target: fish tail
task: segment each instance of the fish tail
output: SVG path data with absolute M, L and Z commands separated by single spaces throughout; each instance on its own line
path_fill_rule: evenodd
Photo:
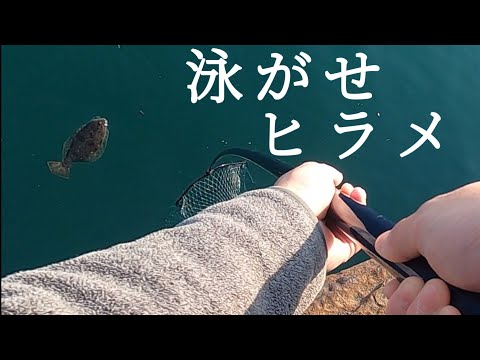
M 57 176 L 67 179 L 69 179 L 70 173 L 70 166 L 65 166 L 63 162 L 55 161 L 48 161 L 47 164 L 51 173 Z

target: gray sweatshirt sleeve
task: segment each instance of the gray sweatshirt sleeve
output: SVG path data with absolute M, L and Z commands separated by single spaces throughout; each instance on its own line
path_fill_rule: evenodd
M 295 194 L 283 189 L 273 187 L 247 192 L 232 200 L 212 206 L 172 228 L 158 231 L 131 242 L 120 244 L 104 250 L 92 252 L 72 259 L 33 270 L 18 272 L 2 279 L 1 300 L 2 314 L 300 314 L 308 307 L 322 288 L 325 278 L 326 248 L 322 232 L 313 213 Z

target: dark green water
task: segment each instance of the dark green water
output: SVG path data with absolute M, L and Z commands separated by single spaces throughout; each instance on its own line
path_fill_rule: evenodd
M 396 221 L 407 215 L 432 196 L 480 178 L 479 143 L 480 78 L 478 74 L 480 46 L 217 46 L 229 54 L 227 70 L 236 63 L 244 68 L 230 79 L 244 97 L 238 102 L 226 91 L 226 101 L 218 105 L 207 97 L 195 104 L 191 103 L 188 87 L 194 74 L 185 61 L 198 62 L 187 46 L 10 46 L 2 47 L 2 276 L 23 269 L 29 269 L 128 241 L 166 226 L 175 200 L 189 183 L 203 173 L 213 157 L 226 147 L 241 147 L 268 152 L 269 123 L 264 114 L 270 112 L 278 116 L 278 129 L 287 127 L 292 119 L 298 120 L 302 128 L 277 140 L 278 149 L 301 147 L 303 154 L 282 159 L 294 165 L 307 160 L 326 162 L 340 169 L 348 181 L 364 187 L 369 195 L 369 205 Z M 60 160 L 62 144 L 70 134 L 96 114 L 109 119 L 110 136 L 105 155 L 96 163 L 73 166 L 70 181 L 53 176 L 45 165 L 47 160 Z M 275 101 L 268 94 L 262 102 L 256 98 L 267 78 L 257 73 L 257 66 L 270 67 L 273 63 L 271 52 L 280 52 L 289 67 L 297 64 L 293 57 L 301 51 L 308 53 L 313 60 L 306 68 L 310 82 L 307 88 L 291 86 L 283 100 Z M 348 58 L 350 67 L 360 65 L 354 54 L 360 51 L 368 55 L 368 64 L 380 65 L 381 71 L 368 73 L 365 88 L 358 89 L 349 83 L 350 92 L 373 92 L 373 99 L 360 101 L 344 99 L 340 91 L 340 81 L 327 81 L 324 71 L 339 72 L 338 56 Z M 431 111 L 439 113 L 442 119 L 433 133 L 442 145 L 437 151 L 428 141 L 411 155 L 401 159 L 399 154 L 414 144 L 421 135 L 410 127 L 411 122 L 427 130 L 432 120 Z M 375 128 L 365 143 L 354 155 L 342 160 L 337 157 L 356 142 L 361 133 L 337 134 L 333 127 L 336 122 L 342 126 L 367 122 Z M 338 114 L 367 111 L 368 118 L 347 124 Z M 195 46 L 209 59 L 214 57 L 209 46 Z M 280 73 L 273 86 L 277 92 L 283 80 Z M 292 71 L 292 82 L 300 78 Z M 266 178 L 256 184 L 268 185 Z

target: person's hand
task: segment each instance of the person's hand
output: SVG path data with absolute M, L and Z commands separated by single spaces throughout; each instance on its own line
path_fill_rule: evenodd
M 332 232 L 322 221 L 324 219 L 334 195 L 339 191 L 335 188 L 343 181 L 343 175 L 337 170 L 329 165 L 312 162 L 306 162 L 280 177 L 274 185 L 291 190 L 308 205 L 320 222 L 326 240 L 328 255 L 326 266 L 327 271 L 331 271 L 351 258 L 354 254 L 360 250 L 359 244 L 345 237 L 339 238 L 335 236 Z M 350 184 L 346 183 L 342 186 L 340 191 L 355 200 L 363 204 L 366 204 L 366 193 L 361 187 L 354 187 Z
M 480 181 L 465 186 L 446 194 L 435 197 L 424 204 L 413 214 L 396 224 L 393 229 L 382 234 L 376 241 L 376 250 L 380 255 L 393 262 L 403 262 L 422 255 L 426 258 L 430 265 L 440 277 L 449 283 L 460 288 L 480 293 Z M 396 279 L 385 286 L 385 294 L 389 299 L 386 314 L 435 313 L 459 314 L 458 310 L 448 305 L 450 301 L 450 293 L 445 283 L 438 279 L 432 279 L 424 285 L 422 280 L 414 277 L 405 279 L 400 285 Z
M 400 283 L 398 280 L 394 279 L 387 283 L 384 288 L 384 293 L 388 300 L 385 314 L 391 315 L 460 315 L 459 310 L 450 305 L 450 292 L 445 282 L 440 279 L 432 279 L 425 283 L 421 278 L 413 276 L 404 280 Z

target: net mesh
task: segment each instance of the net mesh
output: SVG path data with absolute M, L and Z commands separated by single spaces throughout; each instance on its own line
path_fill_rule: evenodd
M 204 209 L 214 204 L 232 199 L 239 195 L 245 188 L 245 175 L 247 171 L 247 165 L 245 161 L 232 163 L 223 164 L 211 170 L 205 175 L 193 183 L 177 201 L 177 206 L 182 217 L 187 218 L 192 216 Z

